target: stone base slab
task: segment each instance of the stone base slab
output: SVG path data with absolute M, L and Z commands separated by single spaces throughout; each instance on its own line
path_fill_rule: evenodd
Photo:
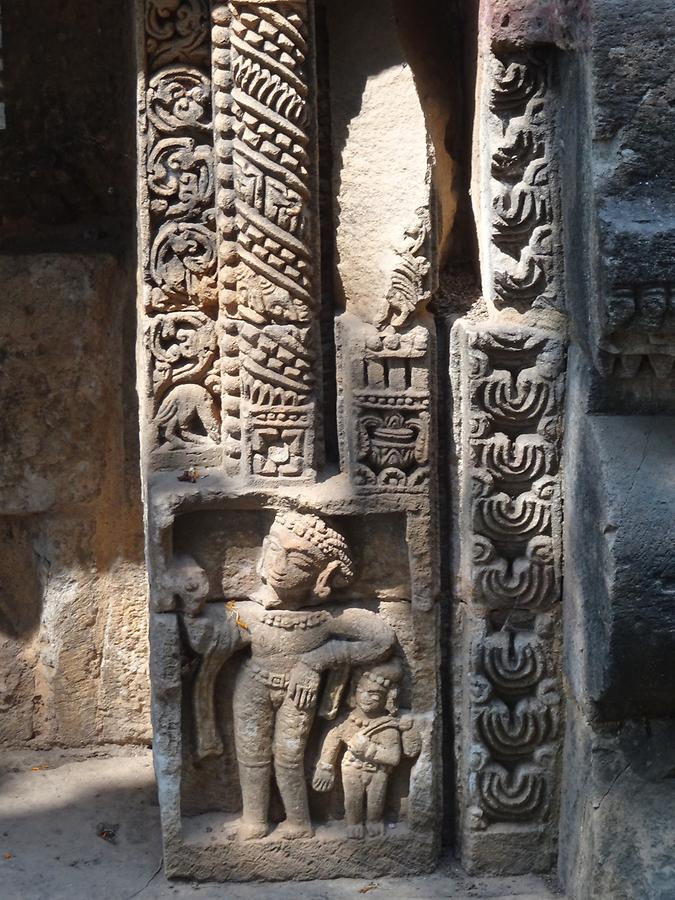
M 183 819 L 183 841 L 172 841 L 165 848 L 165 868 L 168 876 L 204 881 L 271 881 L 323 879 L 341 877 L 356 877 L 371 878 L 387 875 L 394 876 L 425 874 L 433 871 L 438 862 L 439 842 L 433 835 L 414 834 L 404 825 L 389 824 L 386 836 L 359 840 L 345 840 L 344 829 L 339 823 L 318 827 L 315 836 L 309 839 L 281 840 L 275 838 L 274 831 L 265 839 L 245 842 L 233 840 L 239 817 L 214 812 Z
M 531 872 L 542 873 L 550 872 L 554 866 L 556 857 L 554 844 L 551 838 L 550 830 L 543 826 L 526 829 L 504 826 L 494 827 L 487 831 L 468 831 L 464 834 L 462 844 L 462 862 L 467 871 L 474 873 L 489 871 L 498 875 L 518 875 Z

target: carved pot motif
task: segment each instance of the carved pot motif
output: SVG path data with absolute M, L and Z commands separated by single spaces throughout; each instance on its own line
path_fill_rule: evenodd
M 391 467 L 406 471 L 417 461 L 418 451 L 418 443 L 421 429 L 418 423 L 406 421 L 401 414 L 396 413 L 385 417 L 384 420 L 374 417 L 365 422 L 368 441 L 367 455 L 371 462 L 379 469 Z

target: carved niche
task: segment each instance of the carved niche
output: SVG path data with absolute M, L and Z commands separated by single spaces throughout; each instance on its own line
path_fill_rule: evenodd
M 139 79 L 139 376 L 150 593 L 154 747 L 167 874 L 198 879 L 268 880 L 427 871 L 434 865 L 439 845 L 439 821 L 436 670 L 438 665 L 436 512 L 433 450 L 435 419 L 433 330 L 424 308 L 433 286 L 428 205 L 401 235 L 394 269 L 368 322 L 351 311 L 335 318 L 323 299 L 317 198 L 319 160 L 314 5 L 303 0 L 138 0 Z M 340 459 L 324 459 L 324 423 L 340 431 Z M 324 399 L 324 370 L 336 370 L 337 406 Z M 337 354 L 321 332 L 334 329 Z

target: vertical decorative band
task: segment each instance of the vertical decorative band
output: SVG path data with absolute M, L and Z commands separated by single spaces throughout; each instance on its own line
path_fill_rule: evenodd
M 465 862 L 475 869 L 489 869 L 507 856 L 506 871 L 548 869 L 554 844 L 559 740 L 559 630 L 561 509 L 560 453 L 564 359 L 563 341 L 549 332 L 530 328 L 492 325 L 481 327 L 460 326 L 455 332 L 455 354 L 459 362 L 457 423 L 462 472 L 461 513 L 462 555 L 460 577 L 468 604 L 463 625 L 465 678 L 463 703 L 465 736 L 462 751 L 464 776 L 463 845 Z
M 207 6 L 200 0 L 175 3 L 147 0 L 140 6 L 143 69 L 139 100 L 139 249 L 144 327 L 146 414 L 145 444 L 152 468 L 178 468 L 197 458 L 218 463 L 220 456 L 220 380 L 218 371 L 215 200 L 211 108 L 210 47 Z
M 490 246 L 484 256 L 489 268 L 489 275 L 485 282 L 488 298 L 498 309 L 511 308 L 521 313 L 531 309 L 562 308 L 561 254 L 558 197 L 551 187 L 555 176 L 554 153 L 554 92 L 552 88 L 555 73 L 550 52 L 542 48 L 525 52 L 502 52 L 491 55 L 489 89 L 484 98 L 483 126 L 490 150 L 483 160 L 484 169 L 482 190 L 490 207 Z
M 143 79 L 139 101 L 139 227 L 145 331 L 147 443 L 152 468 L 183 468 L 186 464 L 223 465 L 229 474 L 265 478 L 311 477 L 315 469 L 321 371 L 315 242 L 315 97 L 311 18 L 304 2 L 215 2 L 210 9 L 207 0 L 140 0 Z
M 495 46 L 486 34 L 482 63 L 480 201 L 481 264 L 488 319 L 483 323 L 458 323 L 453 330 L 455 429 L 460 465 L 459 518 L 458 654 L 463 668 L 458 706 L 460 718 L 460 812 L 463 862 L 474 872 L 518 873 L 550 870 L 555 858 L 561 733 L 560 660 L 561 530 L 562 508 L 560 466 L 565 359 L 562 241 L 556 160 L 556 57 L 552 46 L 518 49 Z
M 314 444 L 318 413 L 317 386 L 320 382 L 320 365 L 314 231 L 314 79 L 310 48 L 311 24 L 305 2 L 233 2 L 229 4 L 230 36 L 232 154 L 236 219 L 236 294 L 231 294 L 229 280 L 222 293 L 227 317 L 228 368 L 231 338 L 238 342 L 245 470 L 254 475 L 274 478 L 310 475 L 316 465 Z
M 237 267 L 238 261 L 235 210 L 235 199 L 232 151 L 233 136 L 230 31 L 231 13 L 227 2 L 212 4 L 212 63 L 216 197 L 216 218 L 218 241 L 218 281 L 222 398 L 222 429 L 224 465 L 229 474 L 237 474 L 241 457 L 241 440 L 240 377 L 237 321 L 232 318 L 236 311 L 237 299 Z

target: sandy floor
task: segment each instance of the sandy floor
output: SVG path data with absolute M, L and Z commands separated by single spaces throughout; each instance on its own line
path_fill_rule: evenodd
M 202 900 L 266 900 L 355 900 L 362 895 L 374 900 L 435 900 L 442 898 L 517 898 L 521 900 L 543 900 L 557 896 L 545 882 L 535 877 L 478 879 L 467 877 L 448 862 L 433 876 L 373 881 L 342 880 L 299 884 L 245 885 L 222 885 L 167 882 L 162 872 L 158 812 L 150 754 L 144 751 L 136 755 L 77 754 L 54 751 L 7 753 L 0 756 L 0 900 L 156 900 L 160 898 Z

